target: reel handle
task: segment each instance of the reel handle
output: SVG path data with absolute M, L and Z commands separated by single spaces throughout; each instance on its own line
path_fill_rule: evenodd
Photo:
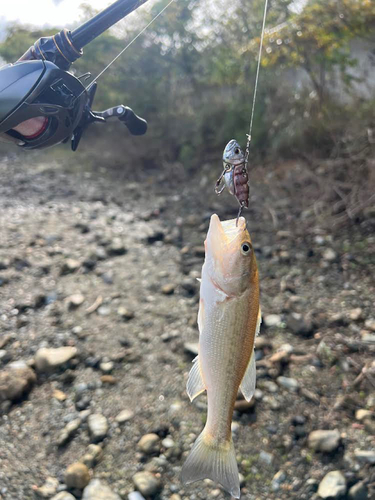
M 99 113 L 95 111 L 95 115 L 98 115 L 102 117 L 106 120 L 113 117 L 117 117 L 119 120 L 125 124 L 131 134 L 137 136 L 146 134 L 147 129 L 147 121 L 135 114 L 134 111 L 130 108 L 124 105 L 120 105 L 115 107 L 111 108 Z

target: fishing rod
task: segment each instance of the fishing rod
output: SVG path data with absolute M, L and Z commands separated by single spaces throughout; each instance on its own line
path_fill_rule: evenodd
M 53 36 L 40 38 L 23 54 L 17 62 L 0 68 L 0 138 L 14 142 L 25 149 L 41 149 L 71 140 L 72 151 L 76 150 L 84 131 L 91 123 L 98 122 L 105 123 L 108 119 L 116 117 L 125 124 L 132 135 L 144 135 L 147 129 L 147 122 L 135 114 L 132 109 L 123 105 L 119 105 L 100 112 L 91 109 L 97 87 L 96 81 L 103 71 L 86 87 L 83 82 L 91 76 L 89 73 L 76 78 L 69 70 L 72 64 L 83 55 L 83 48 L 109 28 L 148 1 L 146 0 L 118 0 L 86 22 L 72 31 L 65 29 Z M 151 23 L 150 23 L 132 40 L 134 41 Z M 166 7 L 151 21 L 152 22 L 164 11 Z

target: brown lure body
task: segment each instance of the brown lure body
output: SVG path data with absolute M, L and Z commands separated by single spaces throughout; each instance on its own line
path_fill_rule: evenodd
M 237 199 L 241 206 L 248 208 L 249 204 L 249 192 L 248 175 L 247 170 L 245 164 L 241 164 L 234 167 L 233 175 L 234 193 Z

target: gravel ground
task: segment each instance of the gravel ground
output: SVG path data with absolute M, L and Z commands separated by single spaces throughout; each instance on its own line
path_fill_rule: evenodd
M 0 163 L 0 458 L 0 499 L 23 500 L 42 498 L 98 500 L 155 498 L 176 500 L 183 499 L 229 498 L 218 486 L 207 480 L 184 488 L 178 480 L 182 464 L 205 421 L 206 403 L 203 394 L 191 405 L 184 389 L 197 341 L 198 281 L 204 254 L 203 244 L 210 214 L 217 212 L 222 219 L 235 217 L 235 202 L 225 195 L 216 199 L 211 184 L 220 168 L 203 166 L 198 178 L 189 179 L 179 166 L 172 165 L 158 172 L 139 173 L 136 181 L 129 181 L 129 172 L 74 170 L 63 165 L 32 162 L 26 169 L 21 159 Z M 263 323 L 257 346 L 258 389 L 251 405 L 238 400 L 232 430 L 242 482 L 242 498 L 255 499 L 375 498 L 375 402 L 374 221 L 370 216 L 356 225 L 331 226 L 315 216 L 308 194 L 308 183 L 291 184 L 290 177 L 299 173 L 301 165 L 291 165 L 277 176 L 258 168 L 253 174 L 251 208 L 246 214 L 260 268 Z

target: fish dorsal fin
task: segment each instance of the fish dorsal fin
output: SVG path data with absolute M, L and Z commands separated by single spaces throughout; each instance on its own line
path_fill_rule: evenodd
M 255 354 L 253 349 L 250 360 L 243 378 L 240 387 L 242 393 L 245 399 L 249 402 L 253 396 L 255 391 L 256 383 L 256 371 Z
M 193 361 L 193 365 L 190 371 L 186 387 L 187 393 L 191 401 L 192 401 L 200 394 L 205 391 L 205 387 L 202 376 L 200 367 L 199 356 L 197 356 Z

